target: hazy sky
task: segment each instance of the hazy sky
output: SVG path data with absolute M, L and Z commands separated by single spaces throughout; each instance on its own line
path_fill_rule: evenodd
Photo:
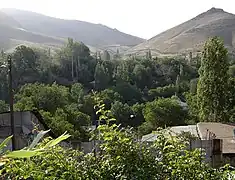
M 235 14 L 235 0 L 0 0 L 0 8 L 14 8 L 32 11 L 55 17 L 66 19 L 76 19 L 96 23 L 100 23 L 127 33 L 145 38 L 150 38 L 161 32 L 181 23 L 213 7 L 225 9 L 224 10 Z

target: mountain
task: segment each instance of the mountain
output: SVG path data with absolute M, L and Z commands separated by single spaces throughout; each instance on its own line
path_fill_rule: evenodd
M 31 45 L 36 45 L 36 44 L 41 46 L 42 44 L 47 47 L 53 47 L 60 44 L 61 46 L 65 41 L 65 40 L 47 36 L 35 33 L 33 33 L 23 28 L 23 27 L 20 23 L 10 16 L 0 11 L 0 49 L 8 50 L 20 44 Z
M 82 41 L 84 43 L 95 47 L 99 47 L 112 45 L 133 46 L 138 44 L 144 41 L 143 39 L 127 34 L 100 24 L 95 24 L 82 21 L 74 20 L 67 20 L 50 17 L 40 14 L 32 12 L 19 10 L 15 9 L 2 9 L 1 11 L 5 13 L 13 18 L 20 23 L 22 27 L 28 31 L 39 34 L 41 34 L 58 38 L 66 38 L 71 37 L 78 41 Z
M 18 28 L 22 28 L 19 22 L 18 22 L 13 18 L 4 13 L 0 11 L 0 25 L 4 25 L 6 26 Z
M 211 9 L 201 14 L 190 20 L 168 30 L 128 50 L 126 54 L 138 53 L 136 54 L 141 54 L 145 52 L 150 49 L 154 55 L 171 54 L 179 54 L 191 52 L 196 52 L 201 50 L 204 43 L 208 38 L 214 36 L 218 36 L 223 39 L 226 46 L 230 51 L 234 51 L 235 45 L 235 15 L 224 11 L 224 10 L 216 8 L 211 8 Z

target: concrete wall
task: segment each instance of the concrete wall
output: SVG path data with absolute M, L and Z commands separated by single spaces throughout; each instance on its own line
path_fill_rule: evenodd
M 29 129 L 33 129 L 35 124 L 39 125 L 40 128 L 44 128 L 43 127 L 35 116 L 36 115 L 32 114 L 30 111 L 26 111 L 24 112 L 14 112 L 14 117 L 15 127 L 22 127 L 23 125 Z M 5 114 L 0 114 L 0 126 L 11 126 L 10 115 L 10 113 L 3 113 Z
M 220 167 L 225 164 L 225 159 L 226 161 L 235 163 L 235 159 L 234 157 L 230 158 L 226 157 L 226 160 L 222 153 L 223 151 L 222 147 L 223 143 L 224 142 L 220 139 L 214 139 L 210 140 L 192 140 L 187 148 L 188 150 L 192 150 L 197 148 L 201 149 L 202 155 L 205 159 L 205 162 L 209 163 L 212 167 Z M 95 146 L 95 142 L 93 141 L 91 142 L 71 142 L 69 146 L 82 151 L 85 153 L 90 153 L 94 151 Z M 150 145 L 154 142 L 143 142 Z M 98 143 L 97 141 L 96 144 Z M 98 148 L 97 151 L 98 153 Z
M 93 151 L 94 145 L 95 145 L 93 141 L 91 142 L 82 142 L 80 145 L 80 150 L 84 152 L 85 153 L 91 153 Z
M 24 111 L 26 112 L 14 112 L 15 129 L 16 137 L 16 148 L 19 149 L 20 149 L 26 146 L 30 143 L 28 138 L 27 135 L 32 132 L 32 131 L 35 127 L 40 130 L 44 130 L 44 128 L 42 124 L 39 121 L 34 114 L 29 111 Z M 11 128 L 10 113 L 2 113 L 4 114 L 0 114 L 0 141 L 5 139 L 6 138 L 11 135 Z M 10 148 L 11 146 L 7 148 L 11 149 Z
M 96 148 L 96 152 L 100 151 L 99 150 L 98 145 L 99 145 L 99 141 L 93 141 L 89 142 L 72 142 L 71 145 L 74 149 L 77 149 L 85 153 L 90 153 L 95 151 L 95 146 Z M 102 143 L 101 141 L 100 143 Z
M 222 155 L 223 149 L 222 150 L 223 141 L 220 139 L 214 139 L 210 140 L 193 140 L 190 142 L 189 149 L 191 150 L 197 148 L 199 148 L 203 150 L 205 154 L 205 162 L 209 163 L 214 167 L 220 167 L 223 163 L 223 153 Z

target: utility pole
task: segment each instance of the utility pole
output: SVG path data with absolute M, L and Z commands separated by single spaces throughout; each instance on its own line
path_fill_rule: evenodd
M 8 71 L 9 75 L 8 73 L 9 87 L 9 98 L 10 112 L 11 128 L 11 132 L 13 136 L 12 139 L 12 150 L 15 150 L 16 147 L 15 146 L 16 139 L 15 132 L 14 116 L 14 112 L 13 105 L 14 102 L 13 97 L 12 81 L 12 59 L 11 55 L 8 55 Z

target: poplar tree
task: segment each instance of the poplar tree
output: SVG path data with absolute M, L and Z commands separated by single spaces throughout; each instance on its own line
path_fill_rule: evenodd
M 198 84 L 197 95 L 197 100 L 199 111 L 199 115 L 200 121 L 213 122 L 224 122 L 228 121 L 227 114 L 228 116 L 227 104 L 228 100 L 227 96 L 228 92 L 228 70 L 229 66 L 228 61 L 228 52 L 223 43 L 218 37 L 211 38 L 205 43 L 201 61 L 201 66 L 199 70 L 199 75 L 200 75 Z
M 111 58 L 109 53 L 106 49 L 103 53 L 102 61 L 103 60 L 110 60 Z

